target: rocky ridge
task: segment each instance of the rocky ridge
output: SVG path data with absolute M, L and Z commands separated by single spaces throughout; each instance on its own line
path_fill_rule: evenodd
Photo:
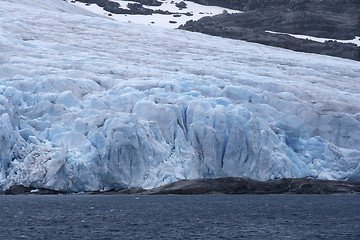
M 350 43 L 343 43 L 335 41 L 328 41 L 322 43 L 304 39 L 298 39 L 287 34 L 296 34 L 322 38 L 345 40 L 353 39 L 357 36 L 360 36 L 360 2 L 349 0 L 344 1 L 336 0 L 323 1 L 313 0 L 283 0 L 279 1 L 271 0 L 266 1 L 234 0 L 225 1 L 207 0 L 194 0 L 194 2 L 206 5 L 213 5 L 235 9 L 244 11 L 244 13 L 236 14 L 223 14 L 211 17 L 205 17 L 197 21 L 188 21 L 186 24 L 179 27 L 181 29 L 229 38 L 244 40 L 297 51 L 334 56 L 356 60 L 360 60 L 360 49 L 357 45 Z M 267 31 L 286 33 L 286 34 L 274 34 Z
M 119 14 L 140 15 L 163 14 L 163 15 L 182 14 L 182 13 L 175 12 L 171 12 L 167 10 L 158 10 L 160 9 L 155 10 L 145 7 L 148 6 L 161 6 L 162 4 L 163 3 L 156 0 L 138 0 L 132 1 L 127 4 L 125 8 L 122 6 L 117 2 L 112 1 L 108 0 L 75 0 L 72 2 L 76 2 L 74 1 L 85 3 L 90 5 L 91 4 L 95 4 L 103 8 L 103 9 L 111 14 Z M 186 4 L 180 4 L 182 5 L 178 5 L 179 10 L 186 8 Z M 184 14 L 189 16 L 193 15 L 189 12 L 188 12 Z
M 91 192 L 86 192 L 86 194 L 104 194 L 108 195 L 117 194 L 134 195 L 132 194 L 153 195 L 158 195 L 177 194 L 181 195 L 204 194 L 343 194 L 347 193 L 356 194 L 360 193 L 360 182 L 332 181 L 322 180 L 307 178 L 302 178 L 296 179 L 286 178 L 274 180 L 260 181 L 242 178 L 229 177 L 227 178 L 206 179 L 184 180 L 168 184 L 164 186 L 147 190 L 140 188 L 131 188 L 120 190 L 99 191 Z M 26 187 L 18 185 L 0 193 L 1 194 L 9 195 L 26 194 L 66 194 L 71 192 L 56 191 L 47 189 L 38 189 L 31 187 Z
M 146 191 L 145 194 L 212 194 L 216 193 L 227 194 L 324 194 L 347 193 L 360 193 L 360 183 L 355 183 L 340 181 L 330 181 L 304 178 L 294 179 L 286 178 L 274 180 L 262 181 L 240 178 L 231 178 L 204 179 L 188 180 L 184 180 L 166 185 L 161 187 Z

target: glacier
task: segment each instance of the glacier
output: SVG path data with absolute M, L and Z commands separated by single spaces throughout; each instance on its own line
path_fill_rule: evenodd
M 183 31 L 119 22 L 95 14 L 61 0 L 0 0 L 0 190 L 19 185 L 75 192 L 135 187 L 152 188 L 182 179 L 228 177 L 244 177 L 259 180 L 308 177 L 333 180 L 360 180 L 360 62 L 320 55 L 302 53 L 251 43 Z

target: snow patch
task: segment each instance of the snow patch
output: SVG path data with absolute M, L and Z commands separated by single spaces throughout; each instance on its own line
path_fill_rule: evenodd
M 266 31 L 266 32 L 274 34 L 282 34 L 291 36 L 296 38 L 309 40 L 317 42 L 324 43 L 327 41 L 331 41 L 343 43 L 352 43 L 358 46 L 360 46 L 360 37 L 358 36 L 353 39 L 349 40 L 330 39 L 326 38 L 320 38 L 311 36 L 294 34 L 285 33 L 269 31 Z
M 129 22 L 139 24 L 151 25 L 156 26 L 167 28 L 176 28 L 190 20 L 194 20 L 194 21 L 206 16 L 212 16 L 223 13 L 225 11 L 229 13 L 239 13 L 240 11 L 225 8 L 214 6 L 208 6 L 202 5 L 189 1 L 183 1 L 186 3 L 187 7 L 183 9 L 179 9 L 175 4 L 182 2 L 181 0 L 176 0 L 172 1 L 168 0 L 167 1 L 163 1 L 161 6 L 143 6 L 149 9 L 156 10 L 160 10 L 167 11 L 175 13 L 180 13 L 180 16 L 174 16 L 174 14 L 167 14 L 169 15 L 162 14 L 142 15 L 120 14 L 116 14 L 110 13 L 95 4 L 88 5 L 84 3 L 78 2 L 71 3 L 80 7 L 99 15 L 106 16 L 112 19 L 123 22 Z M 135 3 L 129 1 L 113 0 L 114 2 L 118 2 L 123 9 L 128 9 L 127 4 L 130 3 Z M 185 13 L 191 13 L 191 15 L 185 15 Z

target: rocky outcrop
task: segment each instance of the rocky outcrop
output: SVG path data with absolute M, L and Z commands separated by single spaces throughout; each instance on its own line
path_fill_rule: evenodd
M 327 41 L 324 43 L 317 42 L 305 39 L 300 39 L 284 34 L 275 34 L 266 32 L 263 30 L 254 29 L 236 26 L 225 26 L 222 24 L 222 20 L 214 21 L 216 18 L 206 17 L 196 22 L 192 21 L 187 22 L 185 26 L 180 26 L 181 29 L 217 36 L 228 38 L 243 40 L 251 42 L 259 43 L 271 46 L 283 48 L 301 52 L 314 53 L 345 58 L 360 61 L 360 48 L 354 44 L 337 42 L 335 41 Z M 221 15 L 216 17 L 221 19 Z
M 212 17 L 205 17 L 195 22 L 191 21 L 187 22 L 184 26 L 180 26 L 181 29 L 229 38 L 244 40 L 303 52 L 315 53 L 351 59 L 356 60 L 360 60 L 360 48 L 353 44 L 348 44 L 337 42 L 330 42 L 321 43 L 308 40 L 298 39 L 288 35 L 284 35 L 269 33 L 266 31 L 304 35 L 323 38 L 336 39 L 353 39 L 357 36 L 360 36 L 360 1 L 347 1 L 331 0 L 327 1 L 309 0 L 287 0 L 277 1 L 273 0 L 265 1 L 250 0 L 226 1 L 213 1 L 195 0 L 195 2 L 244 10 L 245 12 L 241 14 L 224 14 Z
M 132 195 L 136 194 L 147 195 L 159 195 L 176 194 L 183 195 L 206 194 L 328 194 L 343 193 L 360 194 L 360 182 L 330 181 L 324 180 L 300 178 L 296 179 L 287 178 L 275 180 L 262 181 L 240 178 L 229 177 L 227 178 L 205 179 L 187 180 L 183 180 L 160 187 L 148 190 L 140 188 L 131 188 L 120 190 L 96 191 L 86 192 L 86 194 L 123 195 Z M 39 189 L 31 187 L 27 187 L 20 185 L 16 185 L 0 193 L 1 194 L 9 195 L 30 194 L 36 194 L 40 195 L 49 194 L 67 194 L 71 192 L 58 191 L 47 189 Z
M 183 1 L 182 1 L 178 3 L 174 3 L 176 4 L 174 5 L 180 9 L 184 9 L 187 8 L 187 4 Z
M 0 192 L 0 194 L 9 195 L 29 194 L 36 194 L 40 195 L 51 194 L 65 194 L 70 192 L 58 191 L 49 189 L 41 188 L 40 189 L 32 187 L 26 187 L 22 185 L 15 185 L 4 191 Z
M 148 6 L 161 6 L 162 4 L 163 3 L 156 0 L 139 0 L 131 1 L 126 5 L 126 9 L 125 6 L 121 6 L 118 2 L 114 2 L 110 0 L 73 0 L 75 1 L 84 3 L 89 4 L 95 4 L 103 8 L 103 9 L 111 14 L 117 14 L 140 15 L 145 15 L 160 14 L 165 15 L 178 14 L 182 14 L 184 13 L 169 12 L 171 11 L 163 10 L 158 10 L 160 9 L 155 10 L 145 7 Z M 186 15 L 193 15 L 189 12 L 184 14 Z
M 218 6 L 222 6 L 244 11 L 245 13 L 231 16 L 224 16 L 215 20 L 222 20 L 224 26 L 234 26 L 262 30 L 268 30 L 296 34 L 300 34 L 318 37 L 341 39 L 350 39 L 360 35 L 360 1 L 347 1 L 331 0 L 327 1 L 311 0 L 285 0 L 279 1 L 275 0 L 261 1 L 239 0 L 235 1 L 229 1 L 233 4 L 223 4 L 227 1 L 204 1 Z M 204 2 L 202 1 L 195 1 L 196 2 Z
M 161 6 L 162 4 L 162 2 L 155 0 L 131 0 L 134 2 L 141 3 L 139 4 L 150 6 Z
M 360 183 L 355 183 L 339 181 L 331 181 L 311 179 L 306 179 L 302 178 L 298 179 L 283 179 L 264 181 L 259 181 L 241 178 L 218 178 L 216 179 L 208 179 L 184 180 L 169 184 L 165 186 L 145 191 L 144 194 L 156 195 L 157 194 L 212 194 L 216 193 L 227 194 L 322 194 L 345 193 L 360 193 Z
M 350 9 L 353 7 L 355 7 L 351 10 L 355 10 L 359 6 L 360 2 L 356 0 L 325 0 L 327 1 L 319 0 L 189 0 L 199 4 L 213 6 L 218 6 L 233 9 L 244 11 L 249 11 L 261 9 L 268 9 L 268 10 L 273 8 L 284 7 L 289 9 L 298 10 L 310 9 L 315 10 L 320 8 L 328 10 L 334 12 L 343 12 L 343 8 Z

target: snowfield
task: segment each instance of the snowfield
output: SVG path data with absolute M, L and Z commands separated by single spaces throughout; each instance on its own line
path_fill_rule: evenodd
M 225 11 L 229 13 L 240 13 L 241 11 L 224 8 L 216 6 L 207 6 L 198 4 L 190 1 L 172 0 L 162 0 L 162 6 L 143 6 L 146 8 L 153 10 L 160 10 L 167 11 L 178 14 L 171 14 L 167 15 L 163 14 L 141 15 L 121 14 L 110 14 L 101 7 L 95 4 L 88 5 L 84 3 L 80 2 L 72 2 L 68 0 L 68 2 L 78 6 L 86 9 L 94 13 L 105 16 L 118 21 L 125 22 L 130 22 L 140 24 L 151 25 L 158 26 L 166 28 L 178 28 L 181 24 L 185 24 L 188 20 L 194 20 L 194 21 L 206 16 L 211 16 L 223 13 Z M 134 2 L 118 0 L 111 0 L 120 4 L 121 8 L 128 9 L 127 4 L 130 3 L 136 3 Z M 179 9 L 175 4 L 181 2 L 185 2 L 187 7 L 183 9 Z M 186 13 L 191 13 L 191 16 L 184 14 Z
M 311 177 L 323 179 L 360 180 L 360 62 L 312 54 L 301 53 L 240 41 L 225 39 L 189 32 L 118 22 L 92 13 L 61 0 L 0 0 L 0 190 L 17 184 L 61 190 L 80 191 L 116 189 L 127 187 L 140 187 L 149 188 L 184 179 L 236 176 L 262 180 L 286 177 Z

